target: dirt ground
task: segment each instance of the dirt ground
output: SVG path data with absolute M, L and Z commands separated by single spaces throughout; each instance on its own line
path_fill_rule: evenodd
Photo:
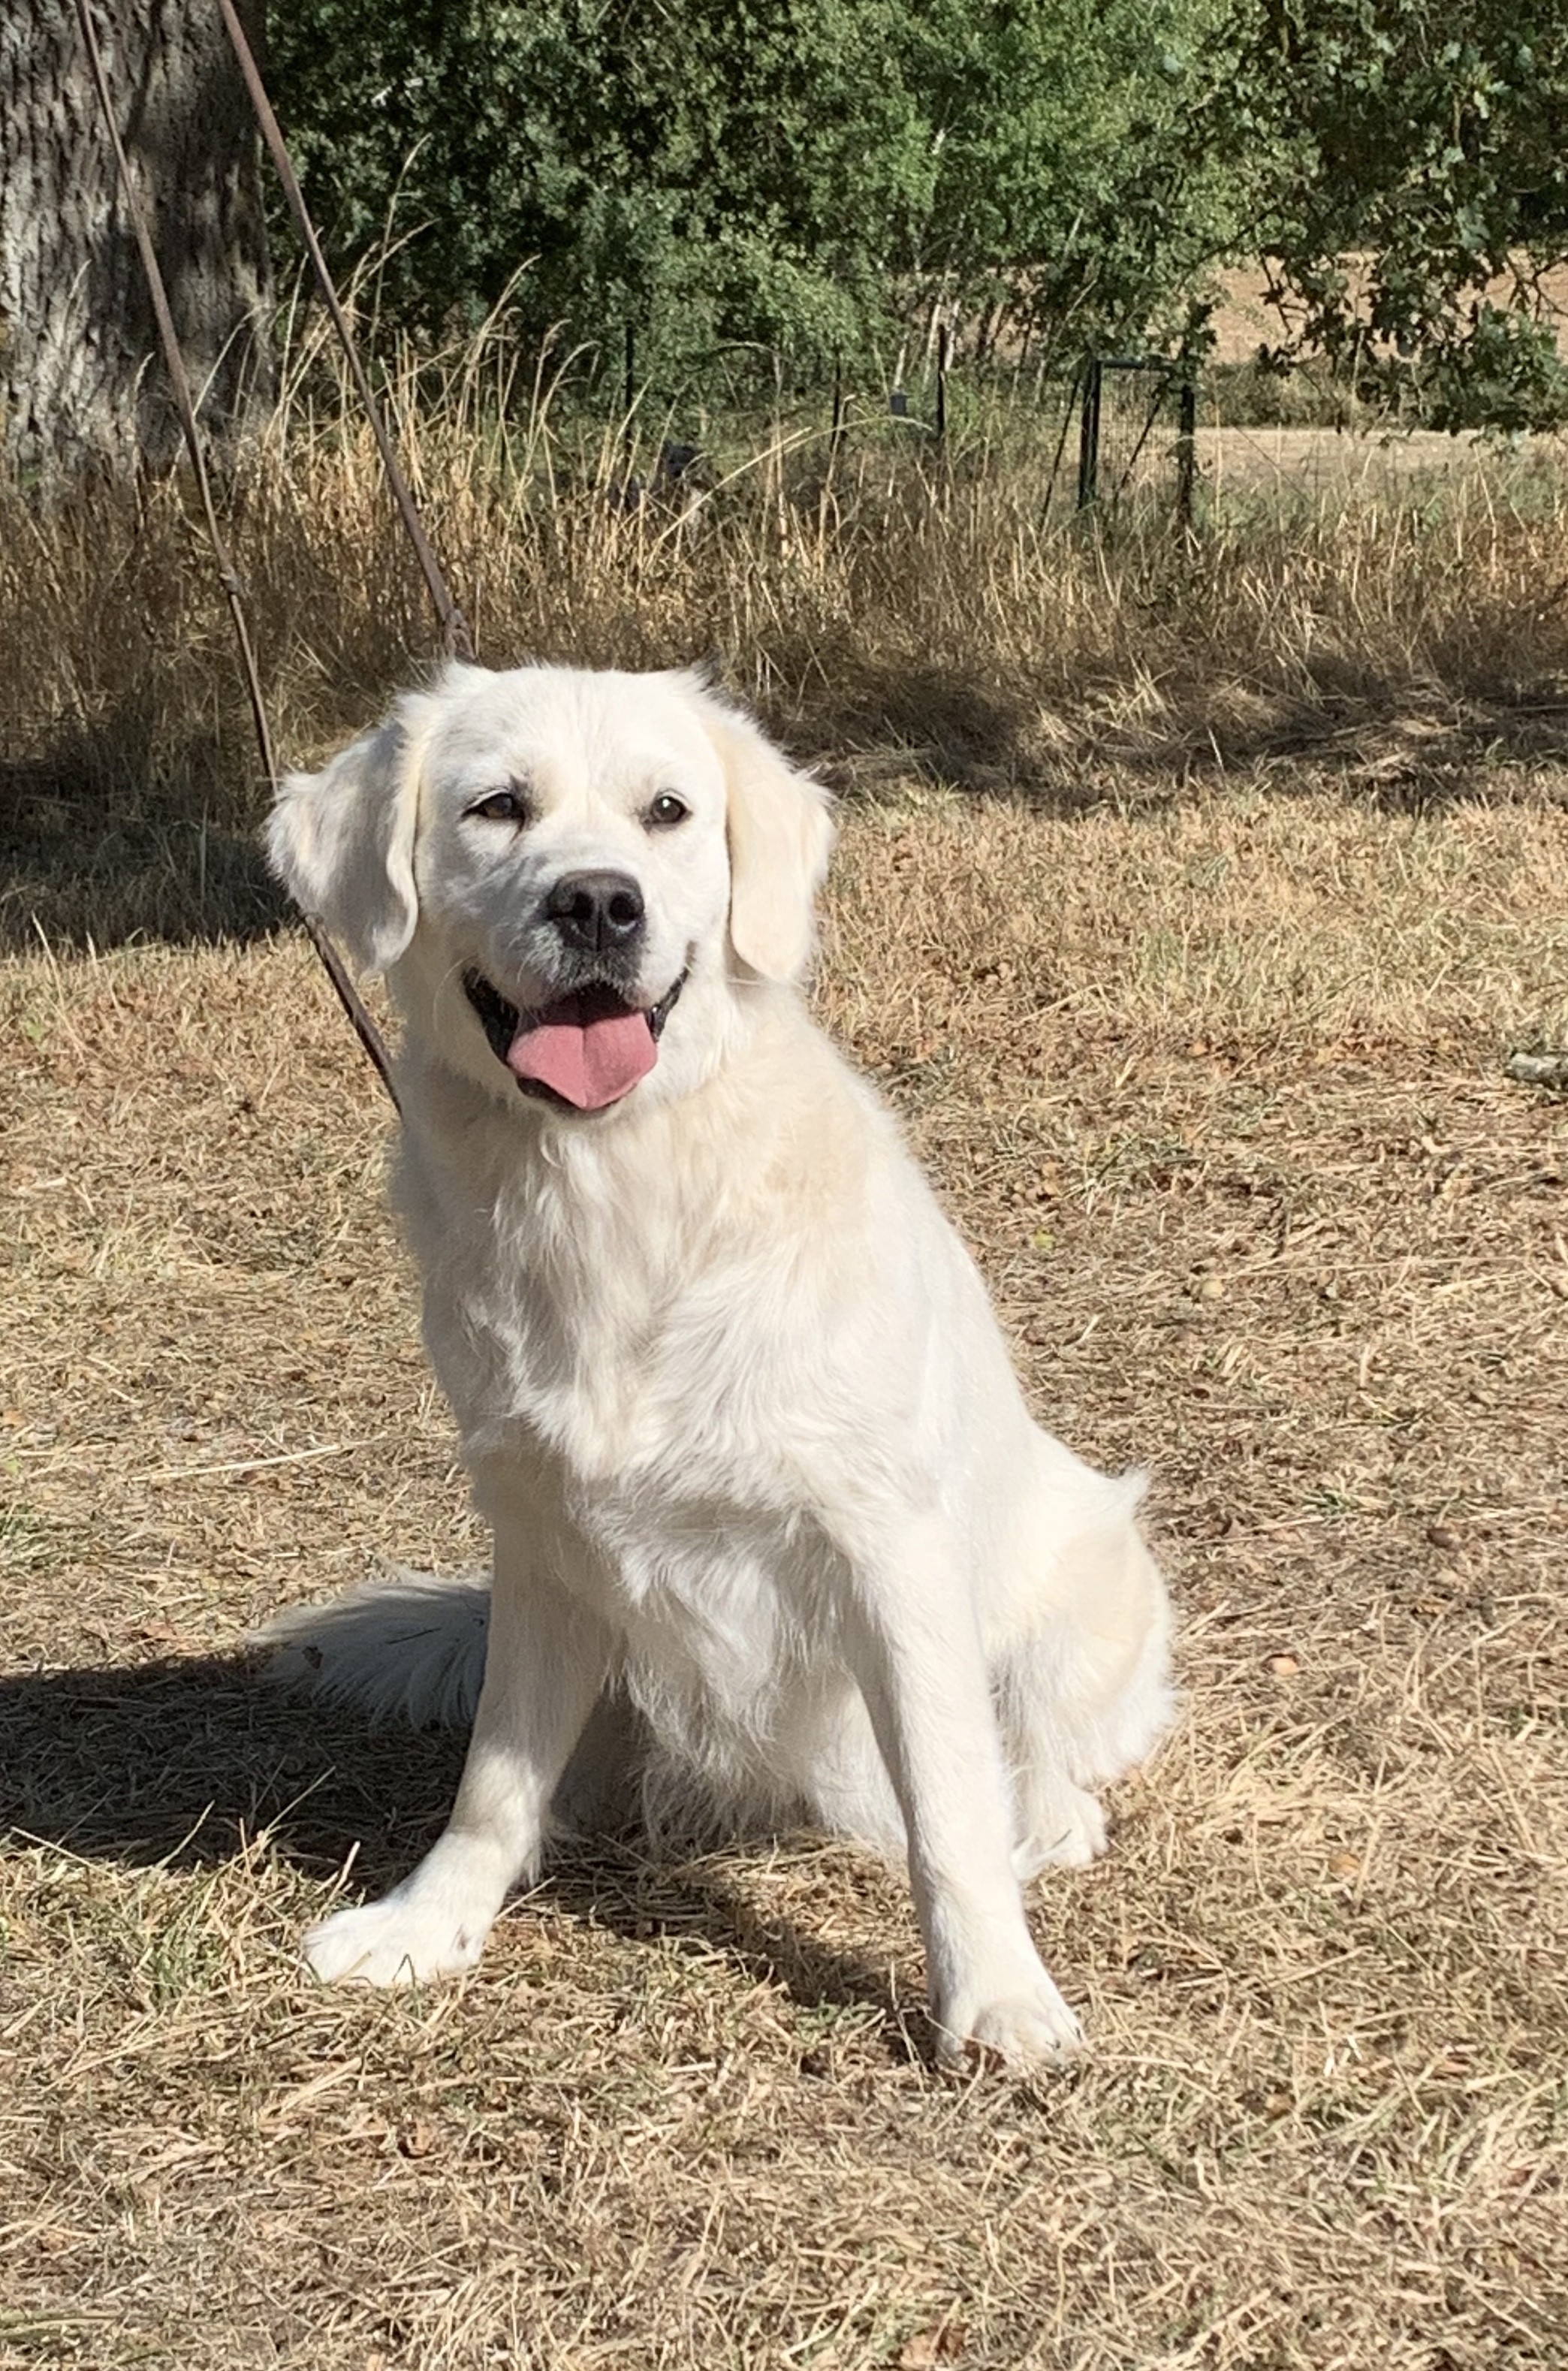
M 1476 432 L 1445 433 L 1425 430 L 1357 431 L 1296 425 L 1206 426 L 1200 421 L 1193 443 L 1199 480 L 1212 502 L 1240 494 L 1286 494 L 1301 503 L 1409 499 L 1413 492 L 1429 500 L 1460 497 L 1497 475 L 1497 447 Z M 1564 460 L 1562 437 L 1541 435 L 1517 439 L 1515 462 L 1520 472 L 1560 473 Z
M 236 1652 L 259 1616 L 393 1560 L 458 1567 L 481 1554 L 379 1190 L 386 1114 L 299 940 L 15 955 L 3 967 L 6 1290 L 0 1296 L 0 1726 L 7 1841 L 0 1866 L 0 2365 L 273 2366 L 312 2371 L 1042 2365 L 1091 2371 L 1558 2370 L 1568 2362 L 1568 1653 L 1562 1584 L 1568 1497 L 1568 1104 L 1503 1075 L 1509 1047 L 1568 1044 L 1568 810 L 1547 772 L 1475 777 L 1471 796 L 1409 815 L 1291 773 L 1224 782 L 1174 804 L 1077 814 L 897 787 L 847 817 L 819 991 L 825 1018 L 891 1092 L 986 1272 L 1039 1413 L 1097 1461 L 1153 1468 L 1152 1523 L 1181 1607 L 1182 1723 L 1151 1768 L 1116 1791 L 1110 1857 L 1039 1891 L 1038 1931 L 1092 2044 L 1070 2074 L 1030 2084 L 930 2071 L 917 1934 L 902 1882 L 810 1838 L 655 1868 L 624 1846 L 568 1859 L 505 1918 L 471 1979 L 412 1997 L 325 1993 L 299 1972 L 295 1937 L 333 1892 L 381 1887 L 438 1827 L 457 1765 L 453 1741 L 363 1730 L 270 1695 Z
M 1280 334 L 1279 314 L 1268 302 L 1268 278 L 1260 268 L 1230 268 L 1219 275 L 1224 296 L 1215 317 L 1216 359 L 1223 363 L 1245 362 L 1253 356 L 1262 343 L 1277 341 Z M 1556 330 L 1560 348 L 1568 345 L 1568 267 L 1558 266 L 1543 273 L 1540 285 L 1547 314 Z M 1507 303 L 1512 292 L 1509 283 L 1498 281 L 1490 292 L 1496 303 Z

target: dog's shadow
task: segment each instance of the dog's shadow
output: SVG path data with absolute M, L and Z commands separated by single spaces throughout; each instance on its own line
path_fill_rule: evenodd
M 353 1847 L 352 1887 L 369 1898 L 398 1880 L 442 1830 L 464 1756 L 459 1737 L 366 1723 L 269 1686 L 243 1657 L 98 1667 L 0 1677 L 0 1833 L 21 1844 L 51 1844 L 78 1857 L 133 1868 L 211 1868 L 243 1854 L 259 1837 L 300 1871 L 327 1881 L 340 1873 Z M 782 1987 L 801 2008 L 863 2007 L 878 2012 L 890 2057 L 917 2055 L 884 1972 L 816 1940 L 786 1915 L 760 1913 L 723 1859 L 651 1860 L 628 1839 L 596 1840 L 557 1848 L 544 1878 L 544 1893 L 570 1914 L 639 1941 L 661 1932 L 698 1935 L 755 1977 Z

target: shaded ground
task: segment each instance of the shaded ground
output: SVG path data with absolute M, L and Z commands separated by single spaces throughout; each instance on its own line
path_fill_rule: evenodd
M 415 1999 L 325 1995 L 297 1973 L 294 1941 L 329 1892 L 404 1868 L 442 1814 L 455 1764 L 452 1741 L 363 1733 L 258 1694 L 234 1655 L 256 1617 L 392 1557 L 456 1566 L 479 1552 L 378 1194 L 384 1116 L 370 1075 L 298 943 L 10 959 L 2 972 L 7 1274 L 0 1302 L 0 1793 L 11 1836 L 0 1869 L 0 2363 L 339 2367 L 870 2365 L 1552 2367 L 1568 2361 L 1568 2101 L 1561 2066 L 1568 1972 L 1568 1694 L 1561 1577 L 1568 1493 L 1568 1105 L 1502 1078 L 1507 1047 L 1568 1041 L 1568 816 L 1542 792 L 1401 815 L 1328 792 L 1194 793 L 1184 806 L 1059 816 L 894 788 L 847 823 L 824 972 L 824 1012 L 890 1089 L 985 1266 L 1040 1412 L 1103 1463 L 1153 1465 L 1155 1527 L 1182 1608 L 1183 1723 L 1153 1768 L 1119 1792 L 1110 1859 L 1040 1891 L 1039 1930 L 1094 2048 L 1058 2082 L 944 2081 L 928 2071 L 918 1948 L 904 1887 L 847 1852 L 800 1839 L 661 1870 L 624 1849 L 569 1862 L 504 1921 L 473 1979 Z

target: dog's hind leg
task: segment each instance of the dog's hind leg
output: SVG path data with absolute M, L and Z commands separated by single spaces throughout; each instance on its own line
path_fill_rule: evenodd
M 1169 1610 L 1161 1577 L 1135 1527 L 1129 1521 L 1091 1532 L 1068 1544 L 1057 1579 L 1058 1604 L 1044 1630 L 1009 1652 L 994 1678 L 995 1696 L 1014 1790 L 1017 1824 L 1014 1866 L 1022 1879 L 1049 1865 L 1078 1867 L 1090 1863 L 1106 1845 L 1105 1820 L 1095 1790 L 1120 1776 L 1146 1756 L 1170 1721 L 1172 1702 L 1169 1676 Z
M 778 1742 L 779 1755 L 813 1824 L 827 1833 L 857 1842 L 897 1863 L 906 1858 L 907 1844 L 904 1817 L 860 1689 L 847 1674 L 836 1674 L 800 1706 Z
M 380 1902 L 340 1912 L 306 1936 L 306 1958 L 324 1979 L 386 1985 L 415 1982 L 472 1967 L 510 1888 L 536 1868 L 552 1798 L 603 1684 L 610 1663 L 610 1641 L 602 1625 L 555 1582 L 536 1576 L 518 1549 L 498 1535 L 490 1634 L 483 1685 L 457 1798 L 447 1829 L 412 1875 Z
M 1059 1767 L 1037 1759 L 1024 1768 L 1011 1765 L 1018 1816 L 1018 1839 L 1012 1851 L 1012 1867 L 1020 1882 L 1027 1882 L 1047 1867 L 1079 1868 L 1088 1866 L 1105 1850 L 1108 1839 L 1105 1814 L 1097 1795 L 1073 1782 Z
M 608 1835 L 622 1833 L 639 1823 L 642 1804 L 642 1785 L 651 1743 L 648 1726 L 621 1686 L 612 1683 L 602 1690 L 557 1787 L 550 1807 L 551 1824 L 557 1833 L 569 1836 Z

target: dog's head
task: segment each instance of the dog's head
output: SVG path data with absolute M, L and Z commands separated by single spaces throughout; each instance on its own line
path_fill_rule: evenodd
M 658 1064 L 666 1024 L 674 1044 L 689 1029 L 676 1010 L 685 996 L 693 1013 L 724 983 L 795 980 L 811 953 L 813 902 L 832 841 L 825 793 L 785 761 L 751 722 L 689 675 L 596 673 L 540 666 L 499 673 L 455 664 L 431 691 L 406 695 L 386 718 L 316 775 L 288 777 L 269 826 L 271 863 L 298 903 L 340 938 L 363 967 L 391 973 L 406 1007 L 426 1012 L 451 1057 L 492 1085 L 506 1070 L 522 1091 L 565 1110 L 596 1112 L 622 1102 Z

